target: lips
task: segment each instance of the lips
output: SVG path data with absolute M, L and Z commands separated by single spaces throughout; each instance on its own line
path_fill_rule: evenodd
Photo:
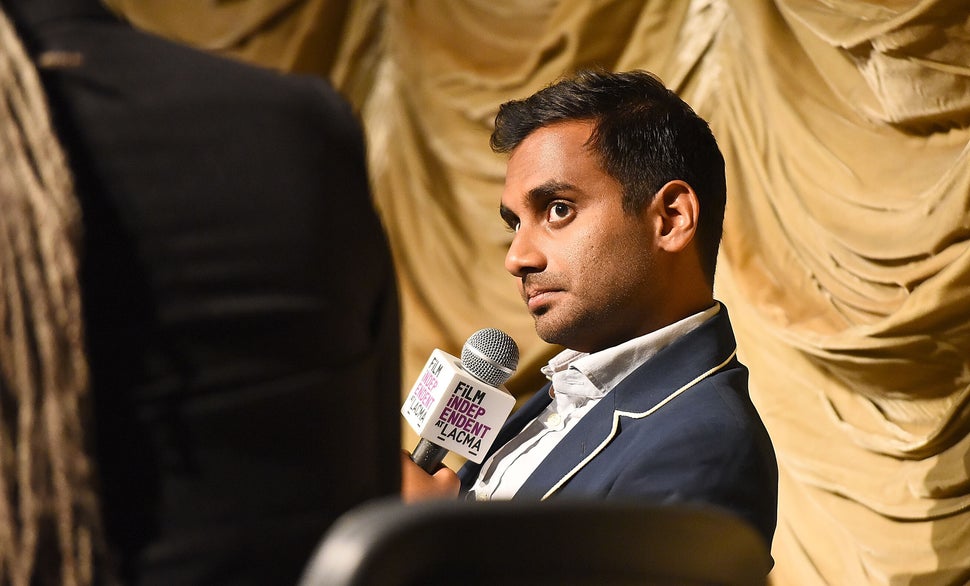
M 523 297 L 530 312 L 535 312 L 540 311 L 551 302 L 556 295 L 561 292 L 561 290 L 549 288 L 535 288 L 533 289 L 524 290 Z

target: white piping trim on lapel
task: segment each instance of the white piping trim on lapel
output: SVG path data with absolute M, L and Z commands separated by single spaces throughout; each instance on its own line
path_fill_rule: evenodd
M 557 491 L 607 446 L 613 439 L 618 429 L 619 417 L 624 416 L 635 419 L 642 419 L 652 414 L 700 381 L 722 369 L 733 360 L 737 353 L 736 349 L 721 363 L 698 376 L 673 392 L 649 410 L 641 413 L 637 413 L 618 411 L 614 412 L 612 428 L 610 432 L 603 442 L 598 446 L 544 494 L 540 500 L 545 500 Z

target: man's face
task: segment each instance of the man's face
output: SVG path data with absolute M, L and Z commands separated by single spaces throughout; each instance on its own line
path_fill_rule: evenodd
M 592 122 L 569 121 L 535 130 L 510 154 L 501 211 L 504 220 L 515 232 L 505 260 L 506 269 L 519 280 L 519 289 L 535 321 L 537 333 L 543 340 L 577 350 L 592 352 L 615 345 L 655 329 L 654 306 L 661 291 L 656 280 L 656 251 L 651 205 L 632 215 L 622 210 L 622 186 L 602 169 L 598 156 L 585 145 L 593 128 Z

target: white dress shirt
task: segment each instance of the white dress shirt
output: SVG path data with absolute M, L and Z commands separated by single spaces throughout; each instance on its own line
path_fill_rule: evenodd
M 477 500 L 495 500 L 510 499 L 554 448 L 603 397 L 632 372 L 663 348 L 715 316 L 720 311 L 720 303 L 715 303 L 712 307 L 660 329 L 610 348 L 591 354 L 567 349 L 552 358 L 541 370 L 552 383 L 550 391 L 553 401 L 515 437 L 497 451 L 483 464 L 478 478 L 471 490 Z

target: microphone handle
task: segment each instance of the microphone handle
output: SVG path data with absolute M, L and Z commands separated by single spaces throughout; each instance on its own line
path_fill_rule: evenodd
M 411 454 L 411 459 L 429 474 L 433 474 L 438 468 L 444 458 L 447 454 L 448 450 L 426 439 L 422 438 L 414 449 Z

